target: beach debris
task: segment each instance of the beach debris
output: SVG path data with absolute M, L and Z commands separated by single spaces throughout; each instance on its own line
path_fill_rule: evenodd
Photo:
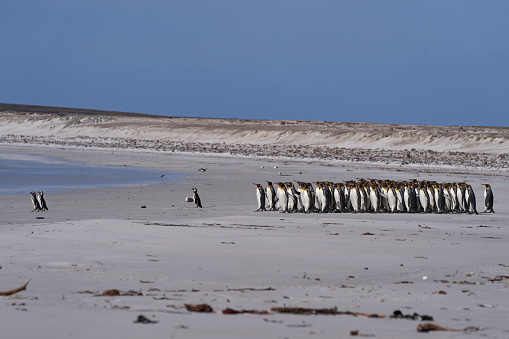
M 417 326 L 417 331 L 419 332 L 440 331 L 444 331 L 465 332 L 472 332 L 479 331 L 479 327 L 470 326 L 463 329 L 458 329 L 448 328 L 437 325 L 430 323 L 422 323 Z
M 0 296 L 1 295 L 7 296 L 15 294 L 22 291 L 26 290 L 26 288 L 30 280 L 29 278 L 23 285 L 17 288 L 2 292 L 0 292 Z
M 196 304 L 198 305 L 184 304 L 185 308 L 190 312 L 208 313 L 212 313 L 213 311 L 212 307 L 207 304 Z
M 150 324 L 155 324 L 159 322 L 160 321 L 152 320 L 151 320 L 146 317 L 142 315 L 139 315 L 135 321 L 133 321 L 133 323 Z
M 424 280 L 428 280 L 428 277 L 427 276 L 423 276 L 422 279 L 422 280 L 426 281 Z
M 489 279 L 488 277 L 488 281 L 493 282 L 498 282 L 506 280 L 509 280 L 509 276 L 505 275 L 502 275 L 498 276 L 494 277 L 496 278 Z
M 121 292 L 117 289 L 109 289 L 111 290 L 106 290 L 102 292 L 99 296 L 142 296 L 144 295 L 140 292 L 142 291 L 137 291 L 131 290 L 124 293 Z
M 229 291 L 237 291 L 241 292 L 252 291 L 275 291 L 275 289 L 271 287 L 266 287 L 268 288 L 230 288 L 226 290 Z
M 351 336 L 369 337 L 375 337 L 375 335 L 373 334 L 366 334 L 362 333 L 362 334 L 358 331 L 360 330 L 351 330 L 350 333 Z
M 375 234 L 368 232 L 364 232 L 366 233 L 362 233 L 362 235 L 375 235 Z
M 229 308 L 222 310 L 223 315 L 224 314 L 249 314 L 266 315 L 270 313 L 266 310 L 243 310 L 245 309 L 237 310 Z
M 142 205 L 141 208 L 144 209 L 142 208 L 147 208 L 147 206 L 146 205 Z
M 411 320 L 428 321 L 433 321 L 433 317 L 428 315 L 421 315 L 417 313 L 409 314 L 404 314 L 399 310 L 395 310 L 391 316 L 389 317 L 392 319 L 407 319 Z
M 116 289 L 112 289 L 110 290 L 106 290 L 100 295 L 103 296 L 116 296 L 120 295 L 120 291 Z
M 314 308 L 292 307 L 274 307 L 270 309 L 272 313 L 273 312 L 289 314 L 306 315 L 346 315 L 361 316 L 373 318 L 385 318 L 388 316 L 384 315 L 372 314 L 358 312 L 344 311 L 338 311 L 337 307 L 331 308 Z

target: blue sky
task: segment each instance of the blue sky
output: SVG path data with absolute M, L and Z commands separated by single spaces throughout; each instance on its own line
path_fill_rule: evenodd
M 161 115 L 251 119 L 286 119 L 332 121 L 350 121 L 411 124 L 509 126 L 509 1 L 431 0 L 422 1 L 402 0 L 301 1 L 256 0 L 207 1 L 53 0 L 3 0 L 0 4 L 0 102 L 123 111 Z

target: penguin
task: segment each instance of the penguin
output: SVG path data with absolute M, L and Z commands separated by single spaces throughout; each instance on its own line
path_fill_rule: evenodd
M 430 212 L 436 211 L 436 207 L 435 200 L 434 190 L 432 186 L 428 185 L 426 188 L 428 195 L 429 200 L 429 204 L 430 208 L 429 207 Z
M 288 206 L 288 201 L 287 192 L 283 183 L 280 182 L 275 184 L 279 185 L 278 186 L 276 190 L 277 197 L 278 201 L 277 208 L 281 208 L 282 212 L 287 212 Z
M 321 211 L 325 213 L 329 212 L 329 210 L 331 202 L 332 195 L 330 190 L 328 186 L 324 183 L 321 188 L 322 188 L 322 194 L 323 192 L 322 199 L 322 207 Z
M 39 191 L 38 193 L 37 200 L 39 204 L 39 206 L 42 212 L 43 211 L 48 210 L 45 200 L 43 196 L 44 195 L 43 191 Z
M 420 209 L 418 208 L 419 202 L 417 197 L 417 193 L 414 185 L 407 185 L 405 188 L 405 195 L 408 195 L 407 206 L 407 211 L 411 213 L 415 213 Z
M 445 191 L 447 191 L 450 201 L 450 205 L 449 210 L 450 212 L 454 212 L 457 211 L 458 206 L 457 203 L 457 199 L 456 192 L 454 188 L 454 184 L 448 184 L 445 189 Z
M 375 214 L 376 213 L 380 212 L 380 194 L 379 192 L 374 186 L 370 185 L 369 188 L 369 194 L 372 210 Z
M 428 192 L 426 188 L 421 187 L 418 189 L 419 197 L 419 201 L 424 213 L 428 213 L 430 204 L 429 203 L 430 198 L 429 200 Z
M 462 183 L 458 185 L 456 189 L 456 193 L 458 201 L 458 208 L 459 212 L 469 212 L 467 211 L 466 200 L 466 188 L 465 183 Z
M 300 194 L 300 198 L 302 205 L 304 214 L 305 213 L 309 213 L 311 210 L 311 201 L 312 197 L 310 193 L 307 188 L 307 184 L 302 182 L 297 182 L 298 185 L 297 190 Z
M 290 212 L 296 212 L 298 204 L 297 195 L 295 191 L 292 183 L 286 182 L 288 183 L 284 183 L 284 187 L 286 191 L 288 199 L 287 204 L 287 211 Z
M 196 188 L 192 188 L 193 192 L 193 199 L 197 208 L 202 208 L 201 201 L 200 197 L 199 196 Z
M 388 187 L 387 190 L 387 196 L 389 208 L 389 210 L 392 214 L 393 213 L 397 210 L 397 203 L 398 201 L 396 193 L 393 187 Z
M 269 210 L 271 211 L 275 211 L 276 209 L 276 193 L 272 183 L 273 182 L 267 181 L 267 187 L 266 191 L 267 201 L 269 206 Z
M 256 193 L 258 205 L 258 209 L 255 211 L 266 211 L 265 204 L 265 191 L 261 185 L 253 183 L 257 188 Z
M 477 216 L 478 214 L 478 213 L 476 209 L 476 198 L 473 190 L 471 186 L 472 185 L 467 185 L 468 200 L 467 201 L 467 210 L 469 214 L 475 213 Z
M 322 185 L 321 182 L 315 182 L 316 185 L 315 190 L 315 198 L 318 211 L 321 211 L 322 209 L 322 204 L 325 198 L 324 199 L 324 194 L 322 189 Z
M 489 212 L 491 213 L 495 213 L 493 209 L 494 201 L 494 199 L 491 187 L 489 184 L 483 184 L 485 187 L 484 195 L 485 203 L 485 213 Z
M 360 212 L 361 210 L 361 192 L 360 192 L 358 187 L 356 186 L 352 186 L 350 192 L 350 199 L 351 205 L 353 209 L 354 213 Z
M 334 191 L 335 209 L 336 212 L 344 212 L 345 208 L 346 208 L 346 201 L 343 189 L 342 188 L 342 184 L 336 184 L 334 187 Z
M 37 199 L 36 193 L 32 191 L 31 193 L 30 191 L 31 197 L 31 201 L 34 207 L 34 209 L 30 212 L 36 211 L 40 211 L 41 209 L 39 202 Z
M 396 208 L 398 212 L 405 212 L 406 210 L 403 199 L 402 193 L 400 189 L 399 188 L 395 188 L 394 190 L 397 201 L 396 204 Z
M 380 198 L 381 202 L 380 206 L 382 211 L 389 212 L 390 210 L 390 208 L 388 198 L 388 189 L 386 186 L 382 186 L 380 189 Z

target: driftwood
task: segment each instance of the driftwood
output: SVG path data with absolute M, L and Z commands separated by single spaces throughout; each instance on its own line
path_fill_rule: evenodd
M 26 290 L 26 288 L 30 280 L 29 278 L 25 283 L 25 284 L 20 287 L 13 289 L 8 291 L 0 292 L 0 295 L 9 296 L 7 295 L 12 295 L 21 291 Z
M 265 310 L 243 310 L 245 309 L 237 310 L 229 308 L 222 310 L 223 315 L 224 314 L 253 314 L 264 315 L 269 314 L 269 312 Z
M 229 291 L 237 291 L 241 292 L 252 291 L 275 291 L 275 289 L 271 287 L 267 287 L 269 288 L 230 288 L 226 290 Z
M 387 315 L 370 314 L 357 312 L 343 311 L 338 311 L 336 307 L 332 308 L 318 309 L 313 308 L 291 307 L 271 307 L 271 312 L 285 313 L 289 314 L 310 315 L 346 315 L 361 316 L 373 318 L 387 318 Z
M 419 332 L 440 331 L 444 331 L 465 332 L 470 332 L 479 331 L 479 329 L 480 328 L 471 326 L 472 327 L 467 327 L 463 329 L 457 329 L 447 328 L 430 323 L 423 323 L 418 325 L 417 330 Z

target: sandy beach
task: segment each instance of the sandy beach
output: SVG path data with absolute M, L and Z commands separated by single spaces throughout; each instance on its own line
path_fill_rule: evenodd
M 306 337 L 337 338 L 356 336 L 383 338 L 406 338 L 426 336 L 416 331 L 419 325 L 429 323 L 456 331 L 439 331 L 429 335 L 441 338 L 509 337 L 509 279 L 509 251 L 507 247 L 508 193 L 507 172 L 450 173 L 446 170 L 392 167 L 336 161 L 298 160 L 175 153 L 140 152 L 124 150 L 80 149 L 3 145 L 0 151 L 43 155 L 90 164 L 129 166 L 187 174 L 184 180 L 144 186 L 92 189 L 46 196 L 49 212 L 32 212 L 28 194 L 1 196 L 2 257 L 0 285 L 3 292 L 18 287 L 30 278 L 26 290 L 2 298 L 0 311 L 7 326 L 3 329 L 5 337 L 78 338 L 101 337 L 150 338 L 302 338 Z M 399 180 L 411 178 L 444 181 L 467 181 L 476 189 L 479 215 L 458 214 L 286 213 L 257 211 L 254 184 L 269 180 L 338 181 L 372 177 Z M 482 214 L 482 184 L 488 181 L 494 189 L 496 214 Z M 184 199 L 192 195 L 191 187 L 197 187 L 204 207 L 200 210 Z M 184 305 L 209 305 L 213 312 L 191 312 Z M 292 314 L 296 307 L 336 314 Z M 117 290 L 119 295 L 101 296 L 108 290 Z M 399 311 L 408 318 L 393 318 L 394 311 Z M 224 314 L 225 309 L 240 314 Z
M 169 118 L 48 108 L 2 105 L 7 111 L 0 113 L 0 153 L 49 157 L 82 165 L 146 169 L 138 184 L 127 186 L 93 187 L 45 194 L 49 211 L 33 213 L 29 193 L 0 195 L 0 230 L 2 237 L 0 273 L 0 310 L 5 338 L 143 338 L 343 338 L 347 337 L 408 338 L 430 336 L 442 338 L 509 338 L 509 250 L 507 246 L 509 180 L 507 149 L 508 132 L 504 128 L 448 127 L 340 123 Z M 320 181 L 343 182 L 360 178 L 449 182 L 468 182 L 475 190 L 479 215 L 462 213 L 305 213 L 258 212 L 254 183 L 298 181 L 311 182 Z M 496 214 L 484 214 L 483 183 L 493 186 Z M 192 196 L 192 187 L 197 187 L 204 208 L 197 208 L 185 199 Z M 169 180 L 170 173 L 179 173 L 178 180 Z M 420 331 L 435 330 L 431 335 Z

